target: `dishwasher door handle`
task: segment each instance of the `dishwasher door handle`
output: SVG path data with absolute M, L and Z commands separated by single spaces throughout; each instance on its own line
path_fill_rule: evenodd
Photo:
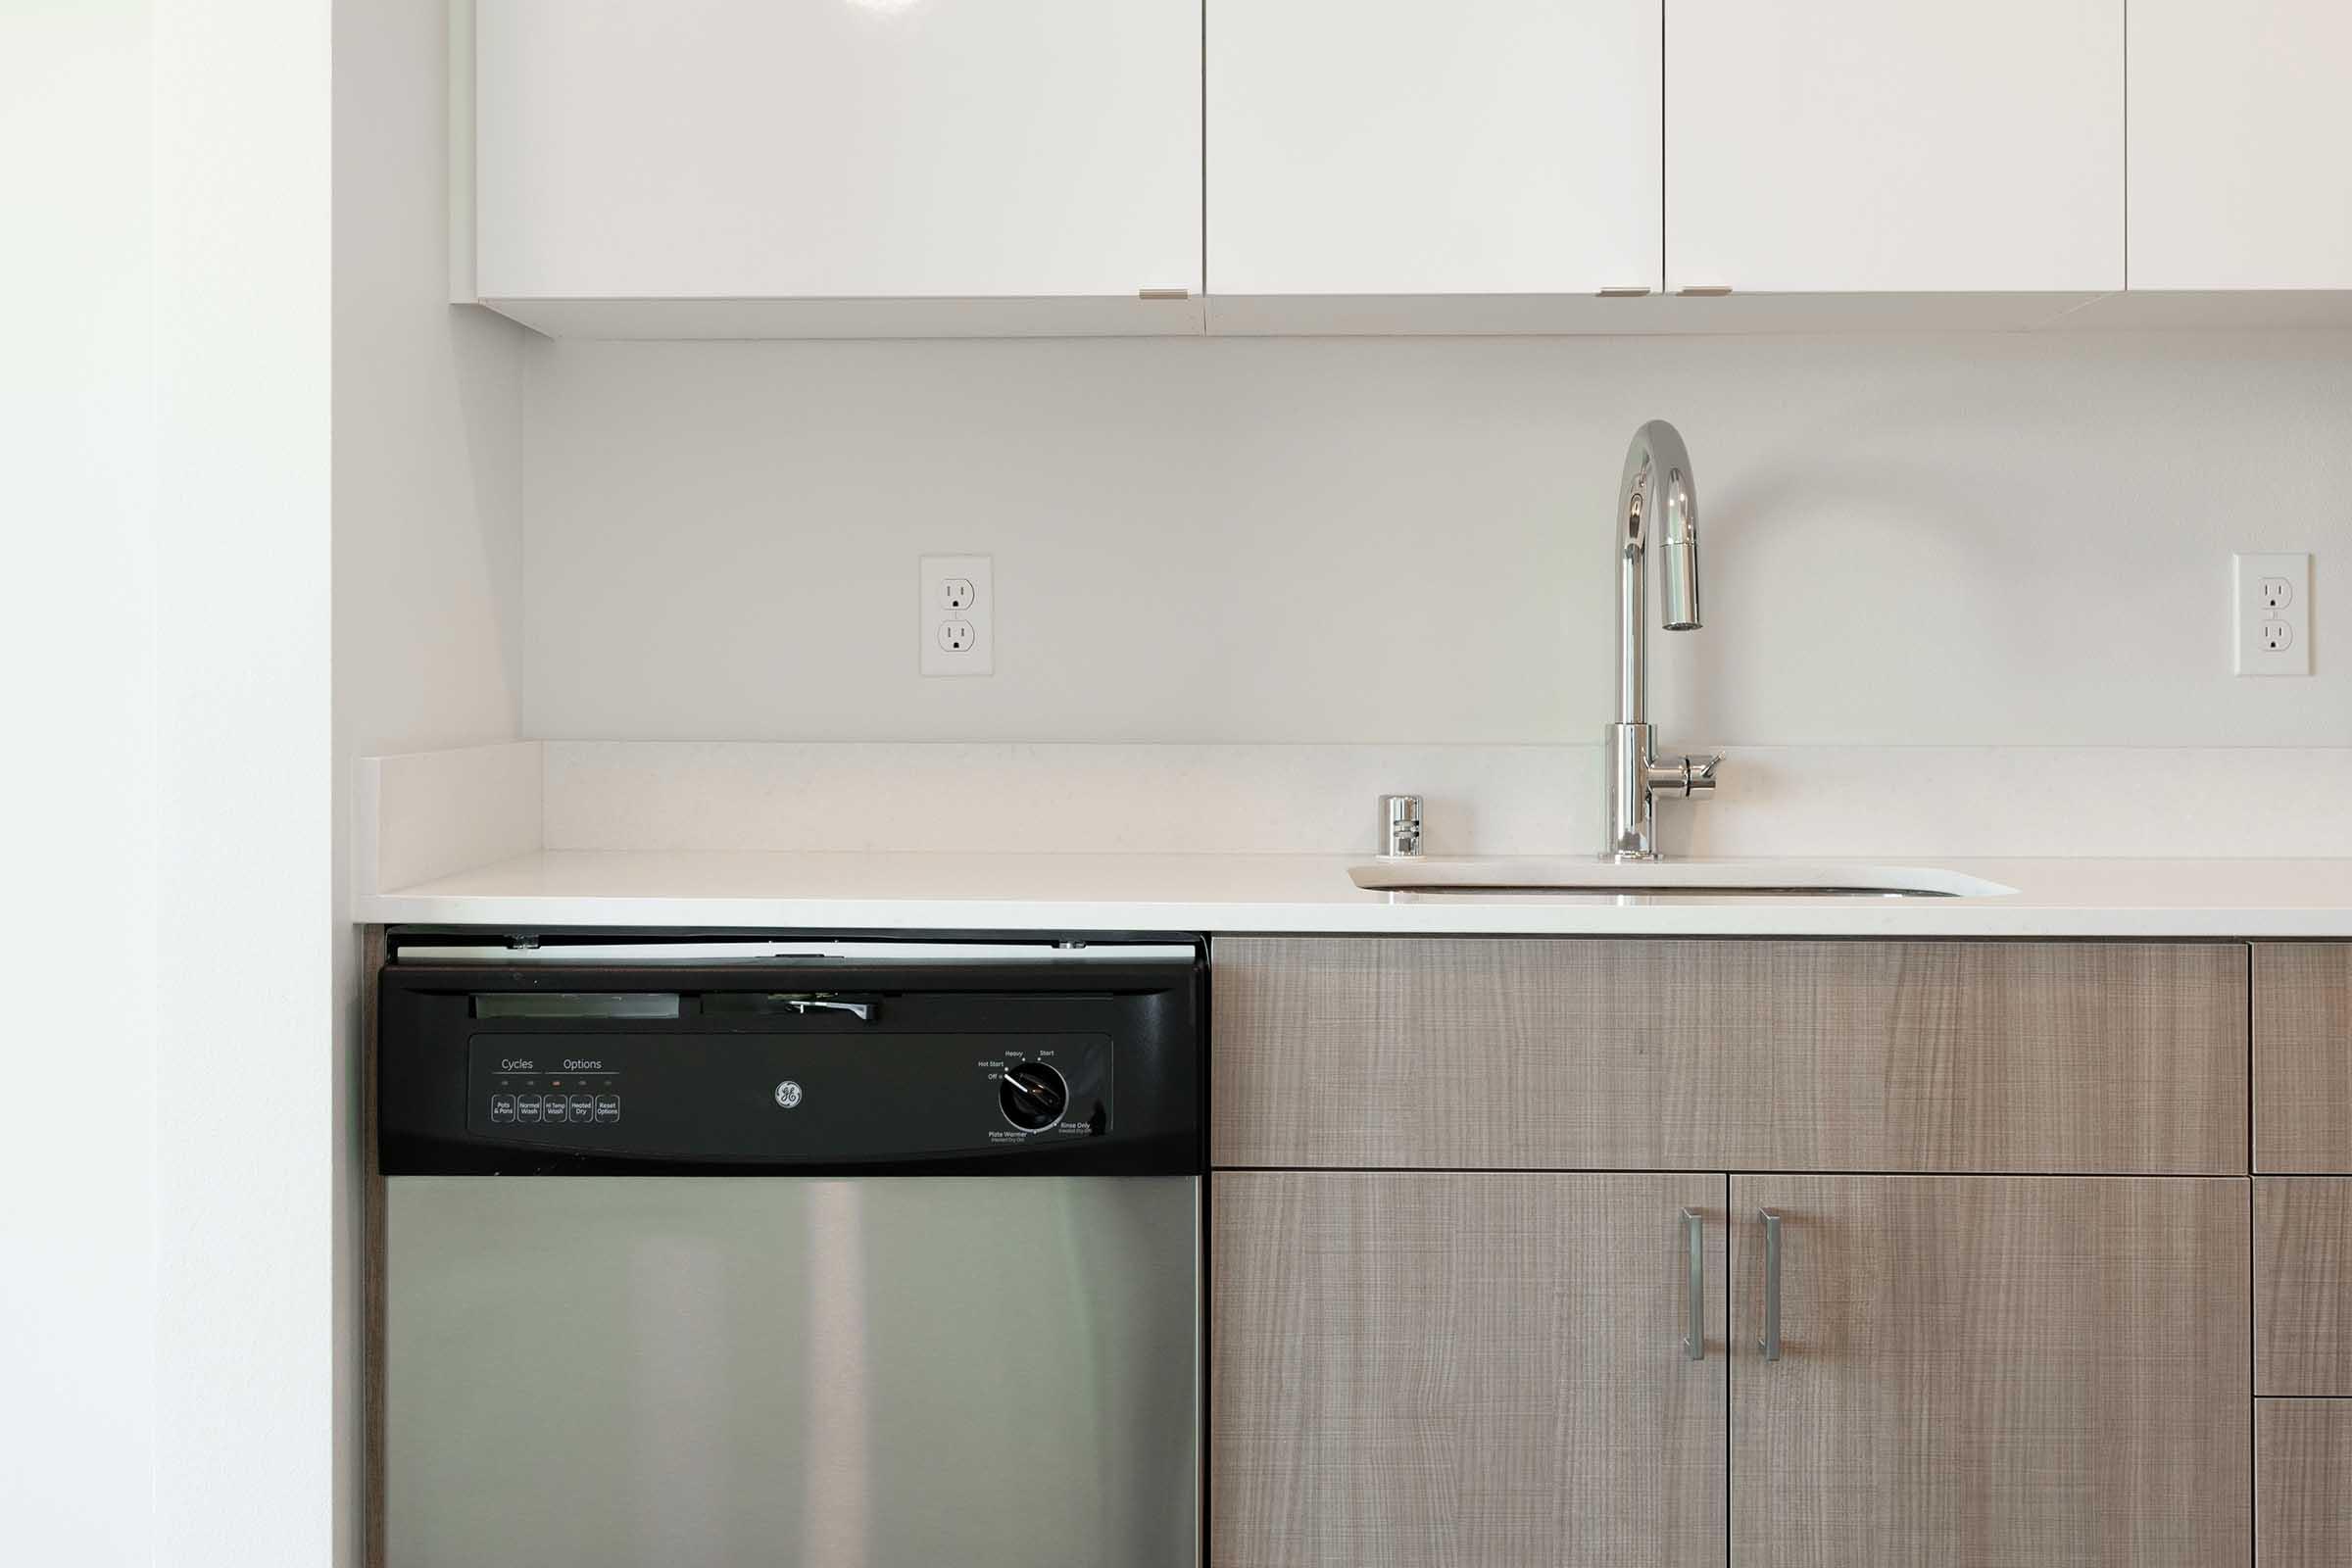
M 861 1021 L 871 1021 L 873 1006 L 868 1003 L 810 998 L 793 998 L 784 1004 L 797 1013 L 804 1015 L 815 1010 L 836 1011 L 850 1014 Z

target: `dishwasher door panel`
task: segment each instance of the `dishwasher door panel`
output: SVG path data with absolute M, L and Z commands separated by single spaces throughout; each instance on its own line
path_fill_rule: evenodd
M 1200 1392 L 1198 1178 L 399 1177 L 387 1181 L 384 1448 L 387 1568 L 1191 1568 L 1198 1560 Z

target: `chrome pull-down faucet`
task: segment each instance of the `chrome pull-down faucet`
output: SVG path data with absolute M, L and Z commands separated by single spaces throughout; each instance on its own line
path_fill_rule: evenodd
M 1680 433 L 1664 420 L 1650 420 L 1636 432 L 1626 458 L 1618 500 L 1618 690 L 1616 721 L 1607 727 L 1605 739 L 1607 856 L 1619 861 L 1656 859 L 1655 801 L 1659 793 L 1687 797 L 1714 788 L 1721 757 L 1657 759 L 1655 729 L 1646 719 L 1645 612 L 1645 563 L 1654 530 L 1661 558 L 1662 628 L 1673 632 L 1701 627 L 1695 487 L 1688 452 Z

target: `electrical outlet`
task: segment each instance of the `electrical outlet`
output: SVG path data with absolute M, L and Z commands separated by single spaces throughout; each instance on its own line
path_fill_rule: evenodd
M 2234 669 L 2238 675 L 2308 675 L 2310 671 L 2310 557 L 2306 554 L 2240 554 L 2233 556 L 2233 601 Z
M 994 619 L 992 559 L 985 556 L 925 556 L 919 559 L 918 583 L 919 670 L 925 676 L 992 675 Z

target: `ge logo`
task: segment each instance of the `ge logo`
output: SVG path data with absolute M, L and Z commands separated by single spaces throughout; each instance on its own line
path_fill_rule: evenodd
M 801 1104 L 804 1097 L 802 1086 L 791 1080 L 785 1080 L 778 1083 L 774 1091 L 774 1098 L 777 1104 L 786 1109 L 796 1108 Z

